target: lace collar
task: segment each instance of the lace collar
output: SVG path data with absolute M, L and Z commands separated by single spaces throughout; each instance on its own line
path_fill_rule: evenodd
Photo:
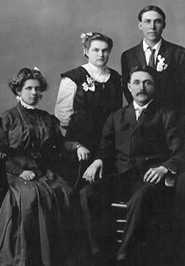
M 107 82 L 110 77 L 110 72 L 108 68 L 106 67 L 105 67 L 101 69 L 96 67 L 90 63 L 88 63 L 81 66 L 86 69 L 86 70 L 92 78 L 96 81 L 101 82 L 99 83 L 103 83 Z
M 20 96 L 16 96 L 16 99 L 24 108 L 34 110 L 36 107 L 32 105 L 30 105 L 24 102 Z

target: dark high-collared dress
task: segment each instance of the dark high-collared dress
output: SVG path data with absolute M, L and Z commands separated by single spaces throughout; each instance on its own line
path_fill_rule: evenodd
M 7 139 L 6 148 L 7 157 L 6 162 L 6 174 L 8 182 L 8 188 L 0 209 L 0 266 L 61 266 L 64 262 L 67 247 L 66 222 L 69 203 L 69 197 L 70 189 L 60 175 L 61 171 L 61 162 L 58 154 L 62 152 L 61 148 L 62 140 L 58 128 L 58 120 L 46 112 L 38 109 L 27 109 L 20 104 L 9 110 L 2 115 L 2 129 Z M 26 181 L 19 176 L 25 170 L 32 170 L 36 176 L 32 181 Z

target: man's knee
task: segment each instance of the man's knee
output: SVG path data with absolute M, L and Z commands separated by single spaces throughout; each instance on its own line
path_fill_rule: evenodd
M 145 183 L 144 184 L 144 185 L 135 192 L 131 197 L 128 203 L 128 206 L 135 205 L 141 205 L 145 204 L 149 205 L 150 203 L 155 197 L 157 189 L 157 186 L 155 184 Z

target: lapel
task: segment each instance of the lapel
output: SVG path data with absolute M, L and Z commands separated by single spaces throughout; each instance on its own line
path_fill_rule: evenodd
M 161 46 L 159 50 L 158 55 L 161 55 L 162 58 L 165 58 L 165 63 L 169 64 L 169 56 L 170 54 L 168 42 L 163 39 L 162 40 Z M 157 61 L 156 64 L 158 61 L 157 59 Z
M 134 104 L 129 104 L 124 110 L 122 113 L 121 124 L 121 130 L 131 129 L 130 130 L 132 131 L 135 127 L 137 123 L 136 118 L 135 111 L 133 105 Z
M 136 57 L 140 65 L 141 63 L 142 66 L 146 66 L 147 63 L 146 62 L 145 53 L 144 55 L 143 46 L 143 40 L 136 48 Z
M 124 111 L 122 112 L 121 123 L 121 128 L 119 129 L 124 130 L 129 129 L 130 131 L 130 135 L 132 135 L 137 129 L 141 127 L 146 123 L 151 121 L 155 114 L 157 109 L 157 104 L 155 100 L 150 103 L 146 110 L 144 110 L 138 120 L 136 120 L 136 116 L 135 111 L 133 104 L 128 105 Z

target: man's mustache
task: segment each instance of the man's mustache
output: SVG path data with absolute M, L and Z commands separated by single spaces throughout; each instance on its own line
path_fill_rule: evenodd
M 148 95 L 146 91 L 141 91 L 136 94 L 137 96 L 142 95 Z

